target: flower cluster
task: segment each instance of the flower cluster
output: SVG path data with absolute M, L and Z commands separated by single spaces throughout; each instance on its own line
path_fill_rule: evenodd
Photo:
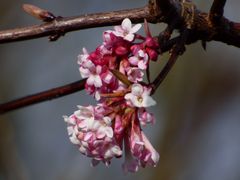
M 114 30 L 108 30 L 103 33 L 103 43 L 97 47 L 95 51 L 90 53 L 84 48 L 83 53 L 79 55 L 78 59 L 79 69 L 81 76 L 86 79 L 85 88 L 87 92 L 95 97 L 99 104 L 95 106 L 78 106 L 78 110 L 68 117 L 63 116 L 68 125 L 68 133 L 70 137 L 70 141 L 78 146 L 81 153 L 92 158 L 92 165 L 94 166 L 101 162 L 109 165 L 112 158 L 122 156 L 124 150 L 126 159 L 123 165 L 124 171 L 136 172 L 139 168 L 148 165 L 155 167 L 159 159 L 159 155 L 153 147 L 141 129 L 141 125 L 155 122 L 153 114 L 149 113 L 146 108 L 156 104 L 155 100 L 151 97 L 151 87 L 143 82 L 144 71 L 148 69 L 150 60 L 157 61 L 159 44 L 151 35 L 147 23 L 145 23 L 146 38 L 136 33 L 141 28 L 141 24 L 137 24 L 133 26 L 130 20 L 126 17 L 120 26 L 114 27 Z

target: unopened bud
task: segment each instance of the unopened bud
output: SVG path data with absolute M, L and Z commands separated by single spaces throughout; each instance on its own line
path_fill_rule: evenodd
M 123 46 L 120 46 L 115 49 L 115 53 L 120 56 L 126 55 L 128 53 L 128 49 L 127 48 Z
M 150 48 L 146 48 L 146 51 L 149 56 L 151 60 L 156 61 L 158 57 L 158 53 L 154 50 Z
M 54 20 L 56 17 L 51 13 L 46 10 L 40 8 L 36 6 L 29 4 L 23 4 L 23 6 L 22 7 L 25 12 L 34 17 L 38 19 L 46 22 L 50 22 Z
M 130 47 L 131 51 L 133 54 L 137 54 L 138 51 L 142 49 L 142 47 L 141 46 L 137 44 L 138 45 L 134 44 L 136 45 L 133 45 Z
M 159 46 L 157 41 L 152 37 L 147 37 L 145 41 L 146 46 L 152 48 L 158 48 Z

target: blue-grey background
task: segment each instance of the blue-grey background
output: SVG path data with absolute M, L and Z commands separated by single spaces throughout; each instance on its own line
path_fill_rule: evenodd
M 199 42 L 187 47 L 187 51 L 178 61 L 154 97 L 158 101 L 158 105 L 150 109 L 156 116 L 156 125 L 145 128 L 146 133 L 154 146 L 161 155 L 160 164 L 155 168 L 141 169 L 138 173 L 124 175 L 121 169 L 121 164 L 125 159 L 113 160 L 112 165 L 108 168 L 101 165 L 95 168 L 90 168 L 90 160 L 79 153 L 77 149 L 69 142 L 64 121 L 61 115 L 69 115 L 75 110 L 77 104 L 86 105 L 93 102 L 83 91 L 65 97 L 35 105 L 0 116 L 0 180 L 26 180 L 30 179 L 39 180 L 92 180 L 111 179 L 120 180 L 124 179 L 159 180 L 239 180 L 240 152 L 240 53 L 239 49 L 222 43 L 210 42 L 207 46 L 207 51 L 203 51 Z M 78 80 L 80 76 L 78 71 L 77 56 L 85 46 L 91 52 L 102 40 L 102 31 L 113 27 L 106 27 L 79 31 L 68 33 L 56 42 L 49 42 L 46 38 L 0 45 L 0 103 Z M 36 24 L 41 22 L 24 13 L 21 8 L 22 3 L 30 3 L 49 10 L 57 15 L 68 16 L 90 13 L 124 9 L 144 6 L 148 0 L 64 0 L 30 0 L 26 1 L 20 0 L 0 0 L 0 30 Z M 240 4 L 239 0 L 228 0 L 225 9 L 225 15 L 232 20 L 239 21 L 240 17 L 239 11 Z M 212 0 L 193 1 L 203 10 L 209 10 Z M 159 62 L 152 66 L 152 73 L 156 74 L 168 57 L 164 55 Z M 164 26 L 151 25 L 152 33 L 156 36 Z

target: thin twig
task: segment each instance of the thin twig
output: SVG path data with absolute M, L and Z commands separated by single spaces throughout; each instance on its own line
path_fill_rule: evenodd
M 71 94 L 84 89 L 85 81 L 85 79 L 78 81 L 66 85 L 49 90 L 35 94 L 27 96 L 27 97 L 20 98 L 3 104 L 0 104 L 0 114 L 3 114 L 9 111 L 15 110 L 17 109 L 38 103 L 48 100 L 50 100 L 67 95 Z
M 163 69 L 156 78 L 153 82 L 152 85 L 152 93 L 153 95 L 159 86 L 163 81 L 166 77 L 168 73 L 169 73 L 176 61 L 179 56 L 178 54 L 172 54 L 169 59 L 167 63 L 164 67 Z
M 166 77 L 170 70 L 171 70 L 177 59 L 185 50 L 185 45 L 187 41 L 189 35 L 189 31 L 190 30 L 186 29 L 181 33 L 181 35 L 173 40 L 177 41 L 173 48 L 172 48 L 170 57 L 167 63 L 162 70 L 155 79 L 152 84 L 152 89 L 153 87 L 152 94 L 154 94 L 156 90 L 160 85 Z

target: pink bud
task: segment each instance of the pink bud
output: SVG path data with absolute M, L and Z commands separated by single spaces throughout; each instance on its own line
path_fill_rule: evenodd
M 94 93 L 96 90 L 96 88 L 92 85 L 88 85 L 86 82 L 85 85 L 85 90 L 90 94 Z
M 134 55 L 137 54 L 138 51 L 144 48 L 140 45 L 136 44 L 130 47 L 130 48 L 132 52 Z
M 158 43 L 155 39 L 151 37 L 147 37 L 145 41 L 146 46 L 152 48 L 158 48 L 159 47 Z
M 151 60 L 156 61 L 158 57 L 158 53 L 154 50 L 150 48 L 146 48 L 146 51 Z
M 107 64 L 107 59 L 102 57 L 101 52 L 97 50 L 93 52 L 89 55 L 89 59 L 96 65 L 100 65 L 101 66 Z
M 123 46 L 120 46 L 115 49 L 115 53 L 120 56 L 123 56 L 127 54 L 128 53 L 128 49 L 127 48 Z

